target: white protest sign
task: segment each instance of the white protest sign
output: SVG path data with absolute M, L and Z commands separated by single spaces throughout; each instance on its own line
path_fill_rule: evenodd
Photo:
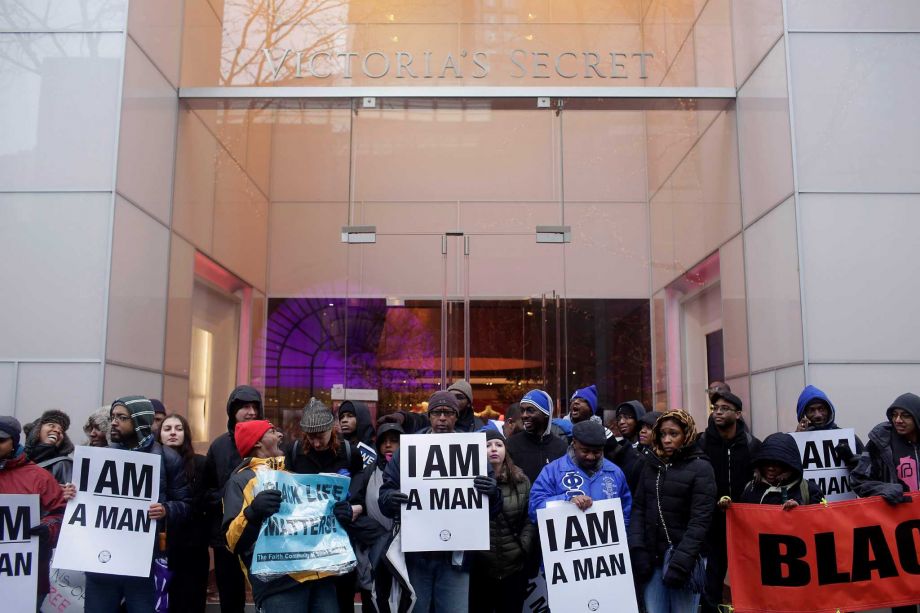
M 790 434 L 795 438 L 801 455 L 805 478 L 815 482 L 829 502 L 835 501 L 855 499 L 856 495 L 852 492 L 849 481 L 849 472 L 836 450 L 836 445 L 845 440 L 852 451 L 856 453 L 855 434 L 853 429 L 837 429 L 816 431 L 796 432 Z
M 619 499 L 595 500 L 587 511 L 580 511 L 574 504 L 558 505 L 538 510 L 538 523 L 543 553 L 543 563 L 551 611 L 580 611 L 629 613 L 638 611 L 621 503 Z
M 0 499 L 0 592 L 3 602 L 3 609 L 9 611 L 36 611 L 38 573 L 40 572 L 38 557 L 39 546 L 37 537 L 29 537 L 30 527 L 40 524 L 39 495 L 29 495 L 1 494 Z
M 488 550 L 490 546 L 488 497 L 474 489 L 473 481 L 476 476 L 487 474 L 485 447 L 486 439 L 485 433 L 465 433 L 404 435 L 400 439 L 400 475 L 402 492 L 408 495 L 410 501 L 402 509 L 401 520 L 402 548 L 405 552 Z
M 160 454 L 129 451 L 107 448 L 76 447 L 74 461 L 74 481 L 77 487 L 76 498 L 68 502 L 53 563 L 54 568 L 141 577 L 149 577 L 157 522 L 149 518 L 147 513 L 151 503 L 159 500 Z
M 83 613 L 85 597 L 85 574 L 81 572 L 58 569 L 53 569 L 50 575 L 50 591 L 41 606 L 41 613 Z

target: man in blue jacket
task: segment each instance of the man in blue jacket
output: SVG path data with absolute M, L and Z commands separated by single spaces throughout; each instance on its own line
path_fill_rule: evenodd
M 621 469 L 604 457 L 604 447 L 606 442 L 605 429 L 600 423 L 592 420 L 577 422 L 572 429 L 573 441 L 565 455 L 545 466 L 533 485 L 530 493 L 529 514 L 532 522 L 536 522 L 537 510 L 545 507 L 547 502 L 556 500 L 569 501 L 583 511 L 591 507 L 594 500 L 620 498 L 623 510 L 625 526 L 629 526 L 632 499 L 624 474 Z

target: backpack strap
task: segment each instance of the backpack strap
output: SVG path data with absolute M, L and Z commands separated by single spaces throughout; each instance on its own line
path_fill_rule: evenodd
M 344 441 L 345 445 L 345 449 L 346 461 L 350 470 L 352 455 L 352 450 L 351 443 L 347 441 Z M 363 465 L 363 460 L 362 463 Z

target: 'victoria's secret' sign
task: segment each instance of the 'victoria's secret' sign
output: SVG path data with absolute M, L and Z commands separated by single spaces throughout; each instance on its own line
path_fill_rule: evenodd
M 274 47 L 261 49 L 273 80 L 296 78 L 316 79 L 365 77 L 371 79 L 394 78 L 412 80 L 447 80 L 484 79 L 489 77 L 495 65 L 509 68 L 508 74 L 501 76 L 523 80 L 560 78 L 565 79 L 627 79 L 631 77 L 648 78 L 647 60 L 654 55 L 649 52 L 594 51 L 565 51 L 557 53 L 513 49 L 498 63 L 494 52 L 480 50 L 439 53 L 428 50 L 418 53 L 406 51 L 385 52 L 372 50 L 367 52 L 298 50 L 291 48 Z

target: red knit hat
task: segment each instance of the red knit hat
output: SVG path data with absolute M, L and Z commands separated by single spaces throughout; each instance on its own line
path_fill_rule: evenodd
M 266 432 L 274 427 L 271 422 L 264 420 L 250 420 L 252 421 L 238 422 L 235 427 L 234 438 L 236 446 L 241 458 L 246 458 L 250 453 L 256 444 L 259 442 Z

